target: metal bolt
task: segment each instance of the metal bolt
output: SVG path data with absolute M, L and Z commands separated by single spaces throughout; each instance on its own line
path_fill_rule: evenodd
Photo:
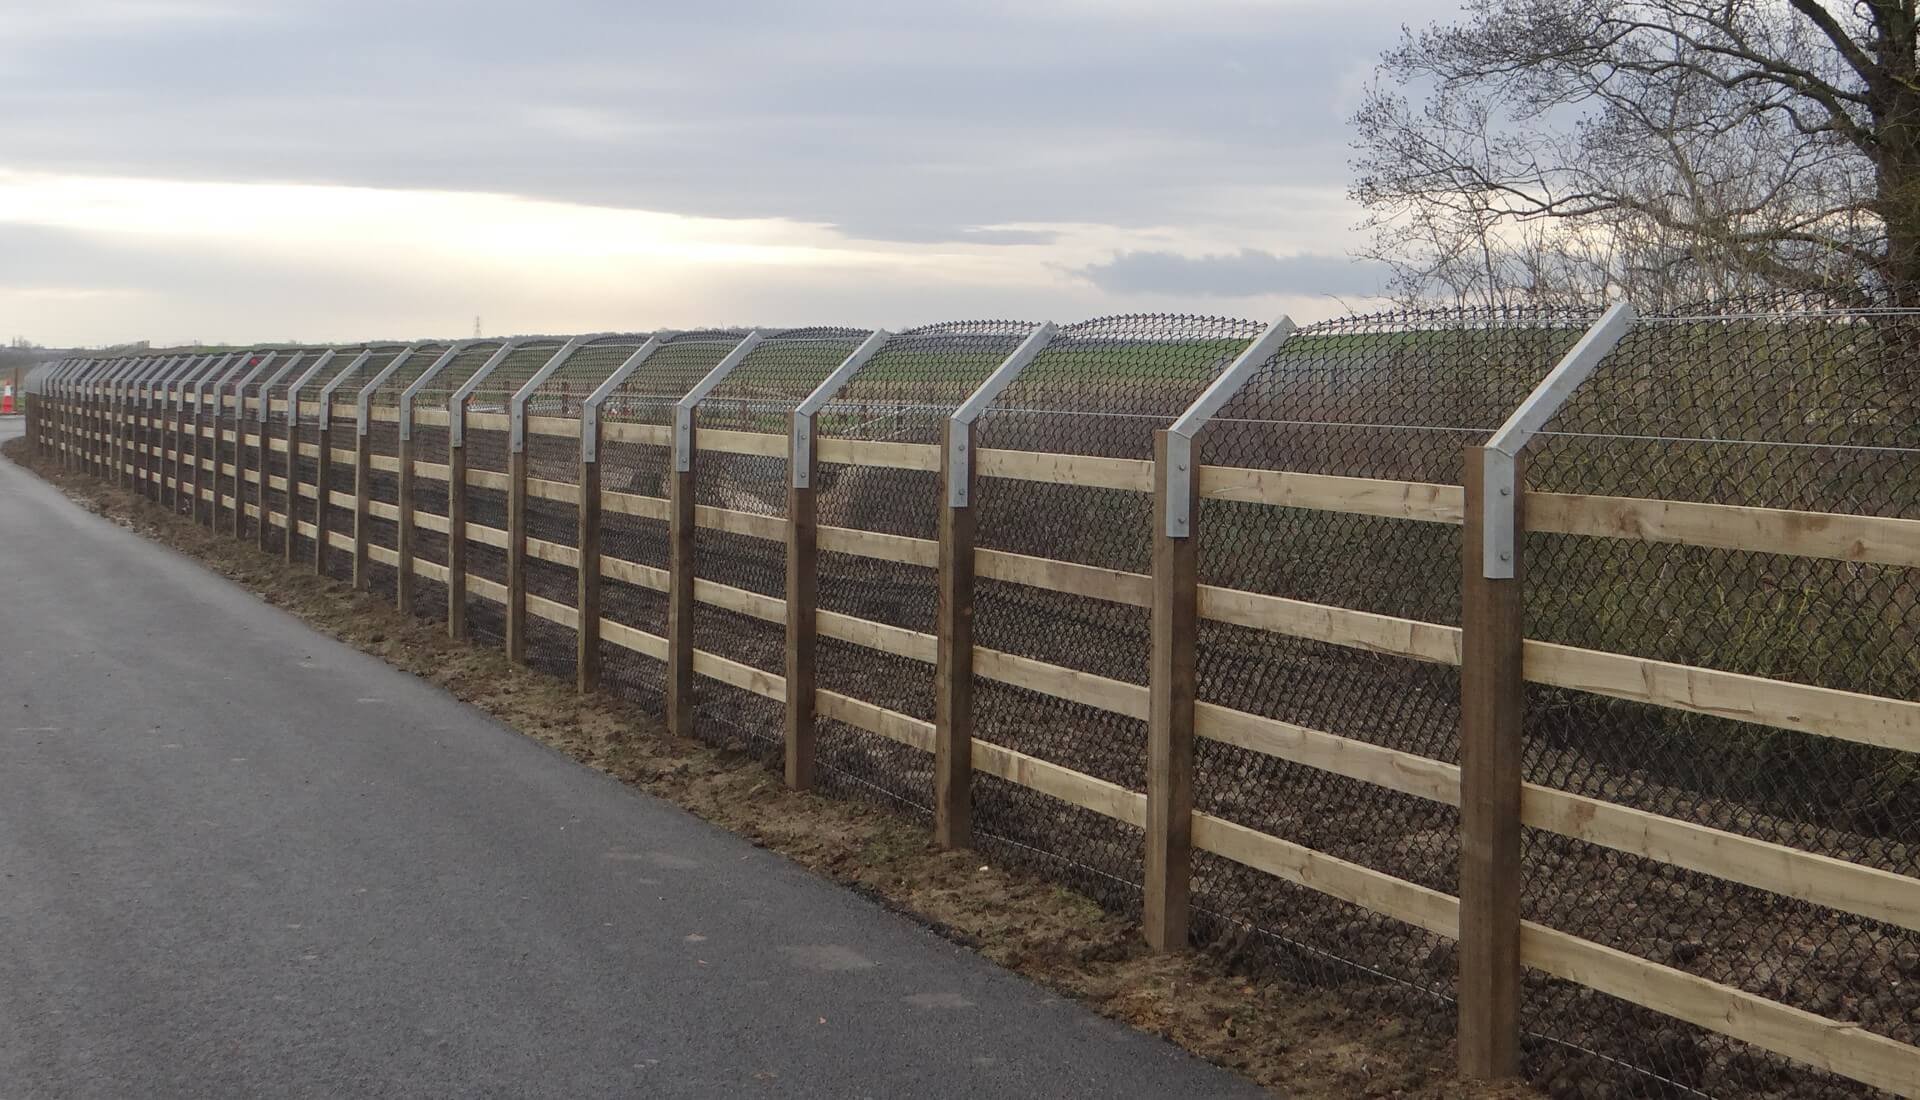
M 1512 487 L 1502 486 L 1499 491 L 1499 495 L 1504 497 L 1512 495 Z
M 1500 561 L 1510 561 L 1512 558 L 1512 553 L 1509 551 L 1501 551 L 1498 556 Z

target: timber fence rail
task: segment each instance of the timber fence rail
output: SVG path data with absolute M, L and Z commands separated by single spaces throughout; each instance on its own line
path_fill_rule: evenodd
M 1218 944 L 1249 970 L 1342 987 L 1359 1003 L 1457 1034 L 1461 1072 L 1485 1078 L 1524 1072 L 1558 1096 L 1920 1096 L 1920 315 L 1900 312 L 1733 312 L 1639 318 L 1619 304 L 1604 313 L 1462 310 L 1349 317 L 1310 326 L 1140 314 L 1063 325 L 973 320 L 891 332 L 849 328 L 703 330 L 81 356 L 39 373 L 26 397 L 29 439 L 41 455 L 367 590 L 526 662 L 651 707 L 672 730 L 753 750 L 796 787 L 883 801 L 924 817 L 939 844 L 984 849 L 1136 915 L 1155 949 Z

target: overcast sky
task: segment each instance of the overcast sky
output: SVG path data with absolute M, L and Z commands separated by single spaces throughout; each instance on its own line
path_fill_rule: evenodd
M 0 0 L 0 332 L 51 344 L 462 336 L 480 316 L 486 333 L 627 330 L 726 323 L 905 325 L 981 315 L 1060 320 L 1141 309 L 1316 319 L 1367 304 L 1380 276 L 1353 260 L 1345 119 L 1399 24 L 1447 17 L 1455 5 L 1432 0 L 1022 0 L 999 3 L 531 0 Z

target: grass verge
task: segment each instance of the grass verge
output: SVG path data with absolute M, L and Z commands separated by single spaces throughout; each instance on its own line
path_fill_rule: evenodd
M 501 651 L 449 639 L 442 624 L 400 615 L 389 603 L 260 552 L 253 543 L 214 533 L 139 496 L 34 459 L 22 438 L 6 443 L 5 455 L 53 484 L 87 509 L 194 558 L 319 630 L 430 682 L 535 739 L 834 880 L 1023 976 L 1264 1085 L 1277 1094 L 1309 1100 L 1366 1097 L 1527 1099 L 1539 1095 L 1524 1086 L 1475 1087 L 1452 1078 L 1452 1045 L 1391 1017 L 1348 1003 L 1333 991 L 1239 973 L 1223 957 L 1200 951 L 1160 957 L 1147 951 L 1136 926 L 1079 895 L 1039 879 L 983 864 L 978 853 L 938 851 L 921 824 L 885 808 L 789 791 L 777 777 L 743 754 L 667 736 L 657 721 L 616 699 L 578 696 L 569 682 L 511 666 Z

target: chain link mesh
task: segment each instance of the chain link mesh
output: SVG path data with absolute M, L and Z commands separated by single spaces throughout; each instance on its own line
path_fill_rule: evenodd
M 1152 458 L 1154 432 L 1167 426 L 1254 335 L 1259 326 L 1226 319 L 1172 315 L 1130 315 L 1096 319 L 1062 328 L 991 406 L 975 427 L 978 450 L 1007 450 L 1139 460 Z M 1148 571 L 1151 553 L 1151 494 L 1112 488 L 980 476 L 976 493 L 978 547 L 1137 573 Z M 1143 837 L 1139 829 L 993 777 L 975 775 L 975 830 L 1009 860 L 1057 875 L 1113 908 L 1132 913 L 1138 909 Z M 1146 685 L 1149 627 L 1146 608 L 981 578 L 974 591 L 975 644 L 1133 685 Z M 1135 790 L 1145 790 L 1145 721 L 1118 713 L 978 678 L 974 691 L 976 737 Z
M 931 325 L 894 334 L 815 417 L 816 438 L 938 446 L 951 413 L 1038 327 L 1025 322 L 977 321 Z M 818 524 L 936 542 L 944 493 L 938 471 L 820 462 L 815 485 Z M 897 558 L 820 550 L 817 557 L 817 608 L 932 636 L 936 629 L 937 589 L 935 569 Z M 929 755 L 858 727 L 819 717 L 816 750 L 820 789 L 843 796 L 881 799 L 924 815 L 932 813 L 932 763 Z M 934 720 L 933 665 L 903 655 L 822 637 L 817 648 L 817 686 L 926 721 Z

